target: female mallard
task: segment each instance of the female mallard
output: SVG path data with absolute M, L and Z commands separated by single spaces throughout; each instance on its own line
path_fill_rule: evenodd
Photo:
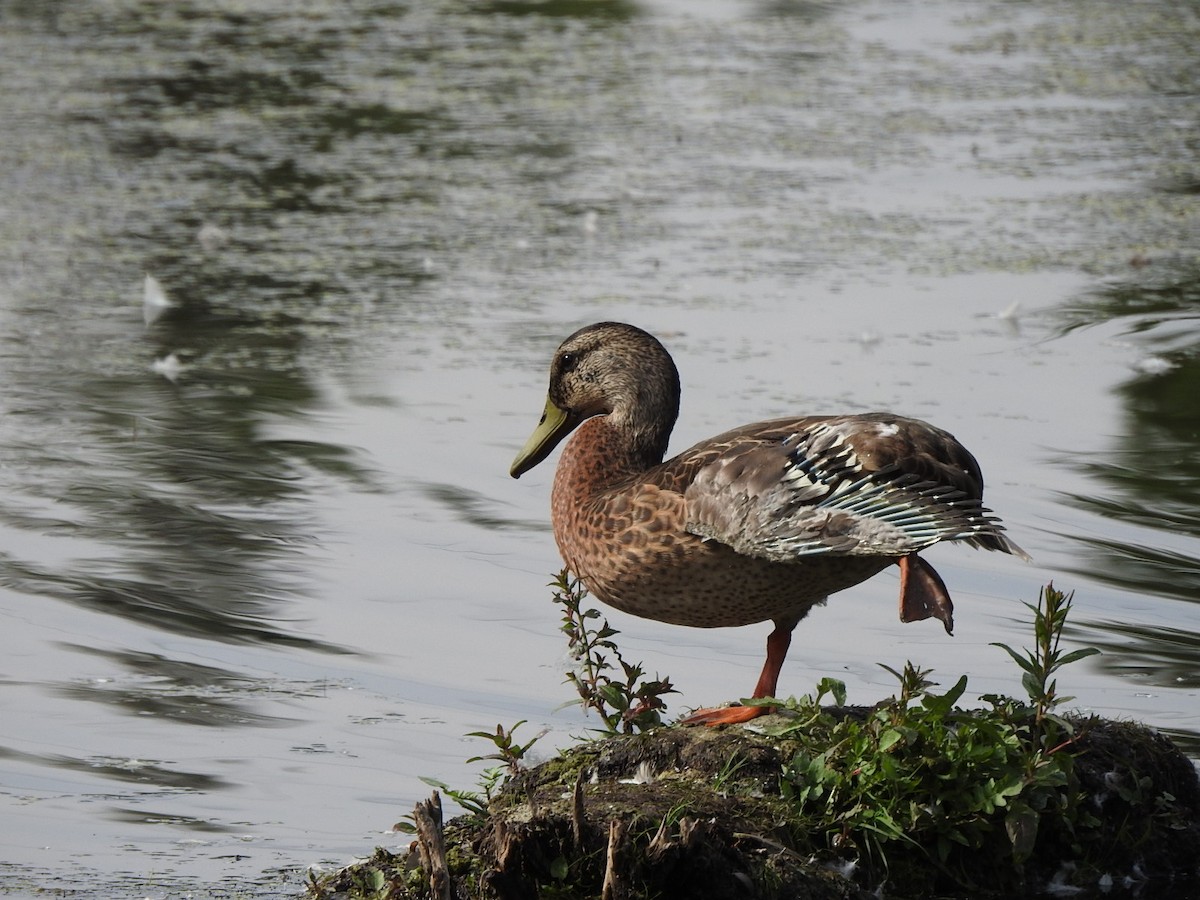
M 680 382 L 671 357 L 655 337 L 630 325 L 606 322 L 583 328 L 564 340 L 552 360 L 548 397 L 543 418 L 509 470 L 514 479 L 541 462 L 565 436 L 578 429 L 561 454 L 552 491 L 553 531 L 564 562 L 599 600 L 634 615 L 695 627 L 739 626 L 772 619 L 775 627 L 767 641 L 767 658 L 752 697 L 773 697 L 793 629 L 814 605 L 896 563 L 900 568 L 900 619 L 905 622 L 935 616 L 952 630 L 952 604 L 941 578 L 916 552 L 941 540 L 960 540 L 977 547 L 1029 557 L 1004 535 L 1002 525 L 982 505 L 983 480 L 975 458 L 948 433 L 921 421 L 885 413 L 785 418 L 746 425 L 704 441 L 663 463 L 668 439 L 679 413 Z M 713 725 L 749 721 L 764 710 L 751 706 L 699 711 L 686 721 Z

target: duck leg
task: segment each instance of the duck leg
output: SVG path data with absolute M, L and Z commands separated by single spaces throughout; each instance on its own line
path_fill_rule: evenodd
M 775 627 L 767 639 L 767 653 L 765 662 L 752 696 L 753 699 L 775 696 L 780 671 L 789 648 L 793 631 L 801 618 L 800 616 L 774 620 Z M 760 706 L 732 706 L 721 708 L 700 709 L 680 722 L 686 725 L 723 725 L 744 723 L 769 712 L 771 708 Z
M 953 622 L 953 604 L 943 581 L 940 576 L 932 566 L 913 552 L 897 560 L 900 571 L 900 586 L 899 609 L 901 622 L 908 622 L 935 617 L 942 622 L 947 632 L 952 634 Z

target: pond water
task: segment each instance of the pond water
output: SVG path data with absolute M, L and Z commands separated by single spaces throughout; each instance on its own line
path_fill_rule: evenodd
M 947 546 L 929 552 L 958 602 L 953 640 L 936 623 L 898 624 L 893 573 L 843 593 L 798 628 L 780 691 L 801 694 L 826 674 L 845 679 L 854 703 L 891 694 L 891 667 L 910 659 L 979 693 L 1021 693 L 1017 669 L 991 642 L 1029 643 L 1028 609 L 1044 582 L 1077 592 L 1069 643 L 1105 651 L 1059 676 L 1077 708 L 1152 723 L 1200 754 L 1200 126 L 1200 13 L 1194 3 L 1069 0 L 1038 2 L 519 2 L 13 2 L 0 6 L 0 741 L 0 891 L 138 897 L 293 894 L 306 866 L 335 866 L 406 838 L 388 831 L 429 789 L 421 775 L 471 788 L 485 747 L 465 733 L 516 723 L 548 754 L 595 724 L 570 705 L 559 622 L 546 585 L 559 566 L 548 524 L 549 463 L 514 483 L 506 470 L 541 413 L 549 355 L 562 337 L 591 320 L 626 319 L 659 334 L 675 355 L 685 387 L 674 449 L 736 424 L 783 414 L 891 408 L 950 428 L 982 461 L 991 505 L 1035 563 Z M 766 626 L 712 632 L 675 628 L 611 613 L 624 653 L 676 682 L 675 712 L 748 694 L 761 662 Z

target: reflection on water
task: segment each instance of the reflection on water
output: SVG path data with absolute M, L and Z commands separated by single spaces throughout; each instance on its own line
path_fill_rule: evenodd
M 526 15 L 539 15 L 553 17 L 567 16 L 587 20 L 592 19 L 622 21 L 631 18 L 636 10 L 636 4 L 617 0 L 613 2 L 598 3 L 591 0 L 492 0 L 479 5 L 482 12 L 489 13 L 497 13 L 521 16 Z
M 251 705 L 255 695 L 270 690 L 274 686 L 232 671 L 168 658 L 161 655 L 134 651 L 104 651 L 77 645 L 67 645 L 64 649 L 105 658 L 132 676 L 121 682 L 94 680 L 84 684 L 59 685 L 55 690 L 66 697 L 110 704 L 120 712 L 131 715 L 149 715 L 168 721 L 205 727 L 287 725 L 288 719 L 258 713 Z M 301 694 L 297 686 L 290 685 L 289 693 Z
M 111 807 L 105 812 L 105 817 L 114 821 L 138 825 L 153 824 L 171 825 L 186 828 L 189 832 L 204 833 L 228 833 L 234 831 L 233 827 L 191 816 L 184 816 L 142 808 L 129 808 Z
M 118 379 L 98 379 L 70 399 L 89 408 L 82 426 L 87 448 L 76 460 L 60 460 L 55 477 L 26 486 L 30 496 L 55 501 L 50 520 L 6 502 L 7 521 L 21 527 L 85 539 L 89 545 L 107 548 L 104 558 L 82 559 L 71 565 L 43 566 L 8 552 L 0 568 L 0 579 L 9 587 L 48 596 L 178 633 L 212 637 L 226 641 L 265 641 L 317 647 L 321 643 L 280 628 L 280 604 L 301 587 L 291 573 L 290 557 L 313 540 L 305 530 L 299 474 L 306 465 L 361 477 L 344 449 L 262 438 L 260 410 L 299 411 L 311 397 L 301 380 L 276 374 L 270 379 L 237 379 L 246 396 L 205 384 L 181 387 Z
M 437 503 L 444 505 L 463 521 L 475 526 L 489 530 L 514 528 L 548 534 L 551 530 L 548 522 L 516 519 L 499 514 L 492 500 L 476 492 L 467 490 L 457 485 L 443 484 L 428 484 L 424 488 L 424 493 Z
M 1200 269 L 1167 265 L 1169 275 L 1109 285 L 1062 314 L 1066 329 L 1112 322 L 1136 342 L 1140 355 L 1135 364 L 1137 371 L 1116 388 L 1126 420 L 1109 450 L 1068 460 L 1095 483 L 1094 493 L 1068 493 L 1069 502 L 1109 522 L 1130 526 L 1119 530 L 1120 537 L 1077 535 L 1082 551 L 1075 571 L 1143 597 L 1159 597 L 1193 605 L 1200 603 L 1200 330 Z M 1200 683 L 1200 632 L 1108 621 L 1088 623 L 1089 641 L 1106 651 L 1098 663 L 1113 674 L 1138 674 L 1159 687 L 1185 688 Z M 1188 744 L 1194 748 L 1198 742 L 1194 734 Z
M 169 768 L 161 761 L 134 759 L 121 760 L 105 757 L 76 758 L 61 755 L 31 754 L 0 747 L 0 758 L 18 761 L 39 766 L 46 766 L 92 776 L 99 776 L 112 781 L 154 786 L 166 789 L 184 789 L 198 791 L 210 791 L 219 790 L 227 786 L 222 780 L 203 773 L 181 771 Z
M 1147 683 L 1160 687 L 1173 688 L 1195 687 L 1200 681 L 1196 662 L 1200 655 L 1200 634 L 1194 631 L 1158 627 L 1153 629 L 1129 623 L 1117 622 L 1106 622 L 1084 629 L 1088 642 L 1104 650 L 1104 656 L 1098 661 L 1100 665 L 1115 675 L 1136 675 L 1145 679 Z

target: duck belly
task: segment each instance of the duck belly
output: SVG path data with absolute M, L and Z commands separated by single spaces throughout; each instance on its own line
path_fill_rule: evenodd
M 578 547 L 560 547 L 567 565 L 598 600 L 622 611 L 645 618 L 692 627 L 730 627 L 792 617 L 799 618 L 830 595 L 864 581 L 895 562 L 892 557 L 835 556 L 806 557 L 792 562 L 775 562 L 742 555 L 724 545 L 681 534 L 664 546 L 610 546 L 597 553 Z

